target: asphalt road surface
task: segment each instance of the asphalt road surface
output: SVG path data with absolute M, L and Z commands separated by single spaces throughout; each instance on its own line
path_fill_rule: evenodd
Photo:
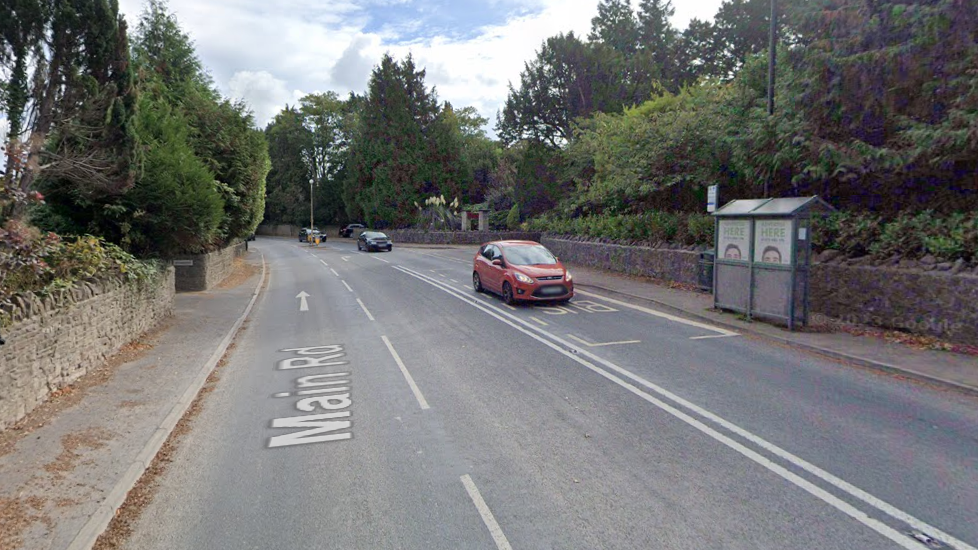
M 396 247 L 392 253 L 359 253 L 352 239 L 332 239 L 317 249 L 281 238 L 257 240 L 269 267 L 269 282 L 221 377 L 128 541 L 132 549 L 597 549 L 975 549 L 978 545 L 978 399 L 859 369 L 658 312 L 649 304 L 627 303 L 584 292 L 563 307 L 510 306 L 470 288 L 474 251 Z M 930 546 L 910 536 L 914 530 L 937 540 Z

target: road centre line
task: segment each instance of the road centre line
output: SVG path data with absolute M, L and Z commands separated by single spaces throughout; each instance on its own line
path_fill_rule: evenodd
M 549 324 L 534 316 L 530 316 L 529 318 L 535 322 L 542 326 L 549 326 Z
M 460 478 L 468 494 L 479 512 L 495 543 L 498 550 L 512 550 L 511 546 L 481 495 L 481 494 L 469 475 L 465 474 Z
M 357 298 L 356 300 L 370 321 L 375 321 L 375 319 L 368 310 L 365 306 L 361 299 Z
M 721 334 L 719 335 L 715 335 L 697 336 L 688 338 L 691 340 L 699 340 L 712 339 L 725 338 L 729 337 L 738 336 L 737 334 Z
M 405 268 L 398 268 L 403 272 L 431 285 L 507 324 L 641 398 L 786 480 L 907 550 L 920 550 L 924 547 L 899 531 L 876 519 L 811 482 L 653 395 L 655 393 L 741 437 L 883 513 L 916 529 L 937 538 L 947 545 L 958 550 L 978 550 L 974 547 L 847 482 L 766 440 L 671 392 L 613 363 L 582 349 L 575 354 L 567 350 L 575 348 L 568 341 L 490 305 L 473 300 L 434 279 Z M 645 388 L 639 387 L 621 377 L 630 379 Z
M 352 293 L 353 291 L 353 290 L 346 282 L 346 281 L 341 279 L 341 281 L 348 291 Z
M 575 293 L 600 299 L 611 303 L 643 312 L 647 314 L 690 326 L 712 331 L 725 336 L 736 336 L 738 333 L 703 323 L 690 320 L 666 313 L 606 297 L 602 295 L 584 291 L 579 289 L 575 289 Z
M 326 261 L 320 259 L 320 261 L 324 266 L 329 267 L 328 263 L 324 262 Z
M 375 256 L 370 256 L 374 259 L 385 263 L 391 263 L 386 260 L 383 259 Z
M 330 268 L 330 270 L 335 276 L 340 277 L 338 273 L 332 268 Z
M 386 335 L 382 335 L 381 337 L 406 380 L 411 390 L 423 411 L 431 408 L 430 407 L 413 378 L 389 340 Z
M 589 347 L 600 347 L 612 345 L 641 343 L 641 340 L 618 341 L 614 342 L 598 343 L 592 343 L 588 342 L 582 338 L 576 336 L 572 334 L 567 334 L 568 337 L 572 339 Z

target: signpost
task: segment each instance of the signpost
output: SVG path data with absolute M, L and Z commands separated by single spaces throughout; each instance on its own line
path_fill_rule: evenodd
M 708 187 L 707 212 L 712 213 L 716 211 L 718 199 L 718 185 L 712 185 Z

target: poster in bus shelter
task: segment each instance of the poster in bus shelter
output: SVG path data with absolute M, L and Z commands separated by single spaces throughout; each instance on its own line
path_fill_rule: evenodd
M 747 261 L 749 253 L 751 223 L 750 220 L 734 219 L 721 219 L 719 222 L 718 257 L 727 260 L 734 260 Z
M 791 251 L 792 220 L 756 220 L 755 227 L 754 262 L 770 264 L 788 265 L 792 263 Z

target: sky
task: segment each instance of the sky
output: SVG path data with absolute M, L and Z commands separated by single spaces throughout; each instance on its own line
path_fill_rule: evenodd
M 287 104 L 294 104 L 306 94 L 333 91 L 345 97 L 350 91 L 365 93 L 370 73 L 386 51 L 399 60 L 412 53 L 417 66 L 427 69 L 425 82 L 436 89 L 439 99 L 459 108 L 473 105 L 489 122 L 486 129 L 491 136 L 496 114 L 506 100 L 509 82 L 517 82 L 525 61 L 532 59 L 545 38 L 570 31 L 586 37 L 599 0 L 221 0 L 169 0 L 168 6 L 195 44 L 198 55 L 224 96 L 243 100 L 252 108 L 258 125 L 262 127 Z M 692 17 L 711 21 L 722 0 L 673 0 L 676 11 L 672 24 L 683 30 Z M 119 0 L 120 7 L 134 31 L 145 0 Z

